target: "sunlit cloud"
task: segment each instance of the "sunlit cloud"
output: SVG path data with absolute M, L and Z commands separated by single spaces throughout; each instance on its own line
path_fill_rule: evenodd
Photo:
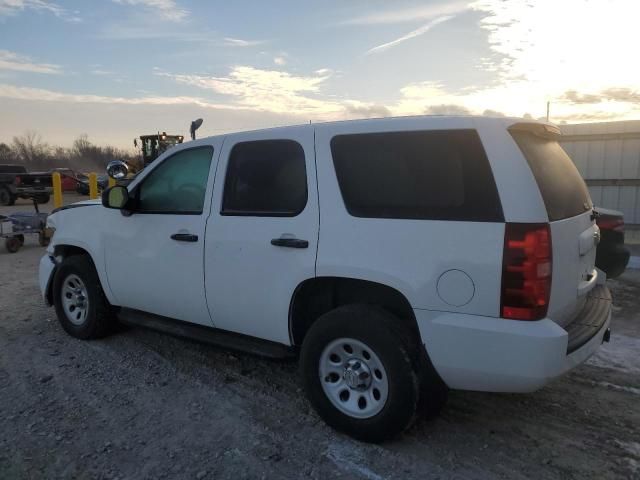
M 33 11 L 39 13 L 49 13 L 63 20 L 71 22 L 80 22 L 81 20 L 77 11 L 71 11 L 62 7 L 55 3 L 44 0 L 0 0 L 0 17 L 5 16 L 12 16 L 27 11 Z
M 5 70 L 23 72 L 46 74 L 61 74 L 62 72 L 61 67 L 58 65 L 45 63 L 36 63 L 29 57 L 5 50 L 0 50 L 0 70 Z
M 176 0 L 113 0 L 115 3 L 126 4 L 133 6 L 141 6 L 150 11 L 156 13 L 158 17 L 170 21 L 181 21 L 185 19 L 189 16 L 189 11 L 177 5 Z
M 308 115 L 330 115 L 344 111 L 344 107 L 338 102 L 324 98 L 320 95 L 320 86 L 329 78 L 329 74 L 310 76 L 297 76 L 284 71 L 259 69 L 249 66 L 234 66 L 227 77 L 222 77 L 185 74 L 174 74 L 156 71 L 156 75 L 172 78 L 176 82 L 231 97 L 235 105 L 260 111 L 267 111 L 277 113 Z
M 372 48 L 366 52 L 367 55 L 382 52 L 399 44 L 411 39 L 425 34 L 437 25 L 449 20 L 454 17 L 450 15 L 448 16 L 442 16 L 435 19 L 417 29 L 414 30 L 394 40 L 377 46 Z
M 454 15 L 468 9 L 469 1 L 451 1 L 434 4 L 405 8 L 395 8 L 367 14 L 349 19 L 339 23 L 342 25 L 379 25 L 417 22 L 421 22 L 443 16 Z
M 498 0 L 479 0 L 470 6 L 484 16 L 480 26 L 487 31 L 490 46 L 497 57 L 484 60 L 484 68 L 498 75 L 499 89 L 490 88 L 472 93 L 474 100 L 496 101 L 494 108 L 543 112 L 547 101 L 551 101 L 551 119 L 600 119 L 610 114 L 619 120 L 639 115 L 637 89 L 640 84 L 640 64 L 629 56 L 630 40 L 636 36 L 637 20 L 640 16 L 640 3 L 623 0 L 596 2 L 585 0 L 506 2 Z

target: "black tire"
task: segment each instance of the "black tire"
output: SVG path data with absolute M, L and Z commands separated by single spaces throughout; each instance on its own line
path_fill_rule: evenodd
M 21 246 L 23 246 L 25 241 L 25 238 L 23 234 L 19 234 L 17 235 L 13 235 L 16 237 L 20 240 Z
M 0 205 L 5 206 L 12 206 L 15 202 L 16 198 L 6 186 L 0 186 Z
M 413 359 L 416 355 L 411 344 L 407 341 L 408 333 L 399 333 L 403 329 L 398 318 L 381 308 L 363 305 L 348 305 L 333 310 L 323 315 L 314 323 L 305 337 L 301 350 L 300 367 L 305 389 L 310 400 L 319 415 L 332 427 L 362 441 L 371 442 L 379 442 L 391 439 L 401 433 L 411 425 L 415 417 L 420 395 L 420 377 Z M 335 406 L 325 393 L 321 383 L 319 369 L 322 353 L 329 344 L 339 338 L 351 338 L 363 343 L 381 360 L 387 375 L 388 389 L 388 396 L 381 410 L 370 418 L 358 418 L 344 413 Z
M 48 194 L 39 194 L 34 197 L 37 203 L 40 204 L 45 204 L 49 202 L 50 200 L 50 195 Z
M 19 251 L 22 245 L 22 244 L 18 236 L 13 236 L 11 237 L 7 237 L 5 241 L 5 246 L 8 252 L 11 253 L 15 253 Z
M 58 319 L 64 330 L 73 337 L 86 340 L 101 338 L 112 332 L 116 323 L 114 312 L 105 295 L 101 286 L 100 281 L 92 261 L 87 255 L 76 255 L 65 258 L 57 270 L 53 282 L 53 301 Z M 81 325 L 74 324 L 68 317 L 62 304 L 62 287 L 71 274 L 80 278 L 86 288 L 88 303 L 87 317 Z

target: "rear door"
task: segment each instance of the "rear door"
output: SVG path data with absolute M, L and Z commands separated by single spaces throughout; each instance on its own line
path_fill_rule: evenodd
M 510 128 L 510 132 L 526 159 L 537 183 L 546 208 L 551 230 L 553 263 L 553 273 L 548 316 L 561 325 L 567 325 L 583 305 L 587 294 L 595 287 L 597 279 L 595 265 L 596 247 L 599 240 L 599 231 L 593 216 L 593 206 L 585 183 L 570 158 L 558 143 L 556 135 L 541 124 L 519 124 Z
M 290 344 L 288 321 L 290 301 L 297 286 L 304 280 L 314 277 L 319 223 L 317 196 L 313 126 L 304 126 L 278 130 L 251 132 L 227 136 L 221 154 L 211 214 L 206 226 L 205 285 L 207 302 L 216 327 L 285 344 Z

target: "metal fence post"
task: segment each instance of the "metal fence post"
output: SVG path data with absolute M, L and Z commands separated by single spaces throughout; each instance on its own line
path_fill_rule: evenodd
M 52 175 L 53 192 L 54 208 L 59 208 L 63 205 L 62 192 L 61 176 L 59 172 L 53 172 Z

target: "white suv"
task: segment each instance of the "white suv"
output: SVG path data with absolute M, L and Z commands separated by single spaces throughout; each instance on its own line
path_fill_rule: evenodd
M 89 339 L 105 336 L 117 320 L 251 352 L 278 357 L 299 354 L 302 379 L 310 400 L 327 423 L 360 439 L 379 442 L 406 429 L 418 410 L 433 415 L 443 406 L 448 388 L 500 392 L 531 392 L 586 360 L 609 335 L 611 297 L 594 262 L 599 233 L 587 188 L 570 159 L 556 141 L 560 131 L 551 124 L 510 119 L 462 117 L 414 117 L 326 123 L 238 133 L 207 138 L 174 147 L 146 169 L 127 187 L 116 186 L 104 192 L 102 202 L 88 201 L 63 207 L 49 216 L 49 227 L 56 232 L 40 265 L 40 286 L 47 302 L 54 305 L 63 328 L 74 337 Z

